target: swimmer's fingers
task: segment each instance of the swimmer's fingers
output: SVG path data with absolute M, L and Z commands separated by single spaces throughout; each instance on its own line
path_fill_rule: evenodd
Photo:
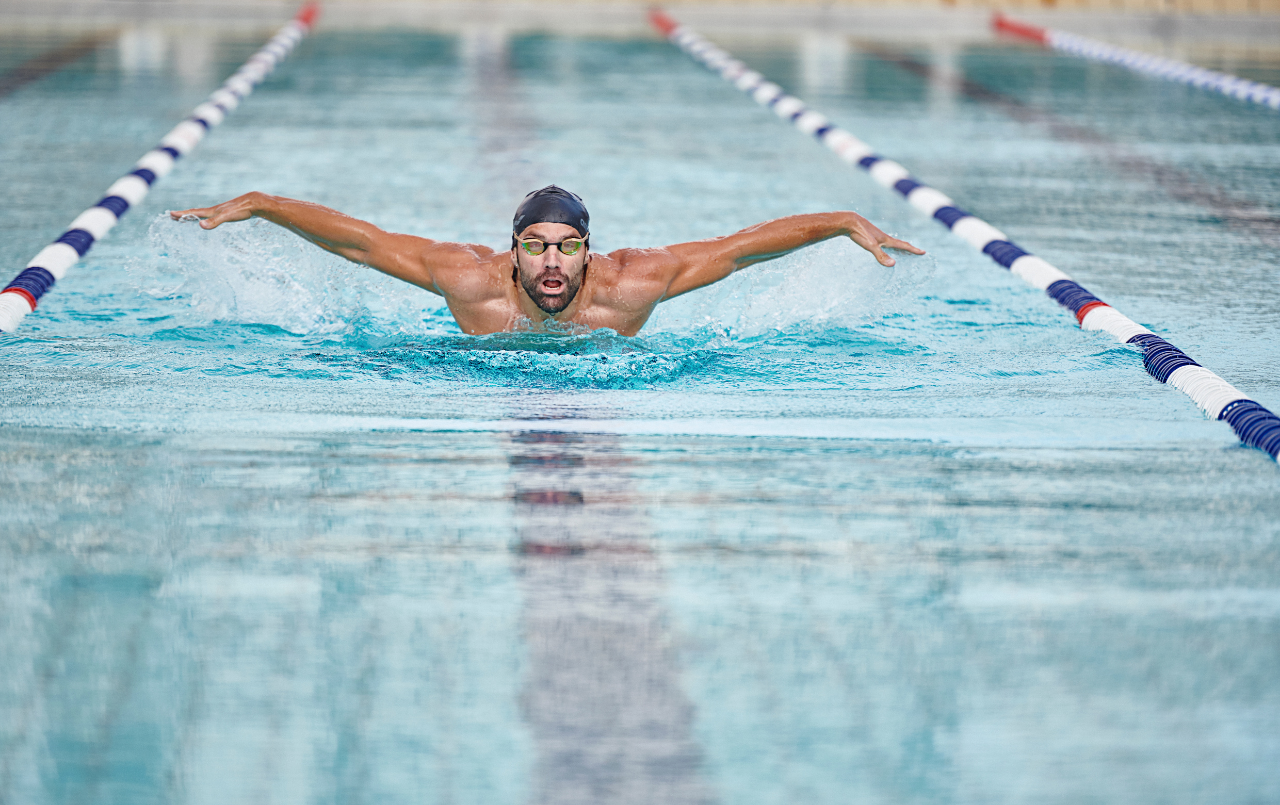
M 890 248 L 905 251 L 918 255 L 926 254 L 923 250 L 905 241 L 882 234 L 878 242 L 874 244 L 874 248 L 868 249 L 883 266 L 890 267 L 896 264 L 896 260 L 885 252 L 883 248 Z
M 920 255 L 925 254 L 925 251 L 905 241 L 892 237 L 886 236 L 884 241 L 881 242 L 883 247 L 906 251 L 913 254 Z
M 913 254 L 924 254 L 924 251 L 907 242 L 888 235 L 862 216 L 852 213 L 853 219 L 849 232 L 850 239 L 874 255 L 879 263 L 887 267 L 895 265 L 896 261 L 884 251 L 885 247 L 906 251 Z
M 223 223 L 247 220 L 252 216 L 251 210 L 236 208 L 226 209 L 230 204 L 224 204 L 212 209 L 211 214 L 200 221 L 200 226 L 209 231 Z
M 874 256 L 879 263 L 887 267 L 892 267 L 896 261 L 884 251 L 881 244 L 894 240 L 868 223 L 865 228 L 872 231 L 856 230 L 850 233 L 851 239 Z
M 185 221 L 205 219 L 211 215 L 214 208 L 192 208 L 185 210 L 170 210 L 169 213 L 172 220 Z
M 171 217 L 176 220 L 200 220 L 200 226 L 207 230 L 215 228 L 223 223 L 247 220 L 253 215 L 253 206 L 248 200 L 248 196 L 242 196 L 225 203 L 206 208 L 194 208 L 186 210 L 170 212 Z
M 873 243 L 867 250 L 872 253 L 879 263 L 887 267 L 892 267 L 896 263 L 895 259 L 886 253 L 879 244 Z

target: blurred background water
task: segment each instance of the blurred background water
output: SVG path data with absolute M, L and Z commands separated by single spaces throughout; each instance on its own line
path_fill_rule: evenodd
M 1079 802 L 1264 802 L 1280 796 L 1280 592 L 1276 464 L 1144 373 L 1137 352 L 1078 328 L 1059 307 L 657 39 L 319 30 L 53 291 L 0 352 L 7 378 L 0 410 L 0 802 Z M 1274 410 L 1280 407 L 1274 334 L 1280 324 L 1280 131 L 1273 111 L 1055 54 L 1002 44 L 890 44 L 819 34 L 719 38 L 736 54 Z M 395 231 L 502 247 L 518 199 L 552 181 L 585 196 L 597 251 L 717 236 L 777 215 L 850 208 L 929 251 L 886 270 L 851 244 L 828 242 L 662 306 L 638 339 L 598 333 L 462 335 L 438 298 L 331 257 L 260 221 L 207 232 L 163 214 L 256 190 L 318 201 Z M 261 43 L 261 34 L 133 29 L 92 42 L 81 59 L 0 99 L 0 258 L 15 271 Z M 72 37 L 0 36 L 0 70 L 69 44 Z M 1276 81 L 1280 66 L 1259 64 L 1248 77 Z

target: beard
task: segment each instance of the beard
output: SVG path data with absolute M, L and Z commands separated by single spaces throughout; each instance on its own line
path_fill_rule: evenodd
M 554 315 L 562 311 L 570 305 L 580 289 L 584 274 L 572 278 L 557 270 L 549 270 L 532 277 L 527 276 L 522 270 L 520 274 L 521 285 L 532 300 L 542 311 L 550 315 Z M 562 293 L 552 296 L 545 295 L 540 287 L 544 279 L 556 279 L 561 281 L 563 288 Z

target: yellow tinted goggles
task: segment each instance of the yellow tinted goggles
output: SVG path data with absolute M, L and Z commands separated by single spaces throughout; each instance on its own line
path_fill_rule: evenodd
M 535 256 L 541 255 L 549 246 L 556 246 L 564 256 L 574 256 L 585 244 L 585 239 L 576 237 L 565 239 L 559 242 L 553 243 L 535 239 L 523 240 L 519 242 L 521 246 L 528 255 Z

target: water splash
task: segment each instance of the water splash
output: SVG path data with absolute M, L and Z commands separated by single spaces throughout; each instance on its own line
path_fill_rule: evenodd
M 755 340 L 764 336 L 802 331 L 810 333 L 854 328 L 890 314 L 916 308 L 921 290 L 929 285 L 937 269 L 934 257 L 896 254 L 897 264 L 891 268 L 882 267 L 871 255 L 842 239 L 829 241 L 778 260 L 748 268 L 717 285 L 662 305 L 646 329 L 650 332 L 687 332 L 698 330 L 722 332 L 732 340 Z
M 274 325 L 294 334 L 328 334 L 369 330 L 385 334 L 434 334 L 457 329 L 439 297 L 336 257 L 259 218 L 206 231 L 193 222 L 174 222 L 164 213 L 153 220 L 148 233 L 150 253 L 131 262 L 128 268 L 133 284 L 144 293 L 173 306 L 181 323 L 191 326 L 220 322 Z

